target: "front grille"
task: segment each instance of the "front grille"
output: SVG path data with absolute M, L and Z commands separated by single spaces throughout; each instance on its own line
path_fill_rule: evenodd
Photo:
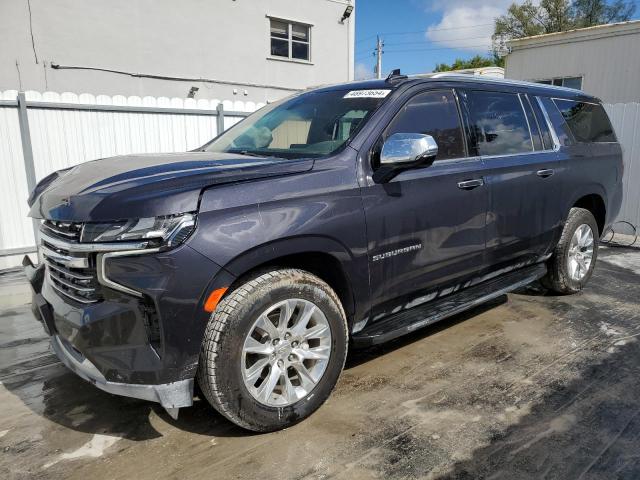
M 87 253 L 75 253 L 50 243 L 43 239 L 41 243 L 41 253 L 45 264 L 50 285 L 60 294 L 78 303 L 87 304 L 99 302 L 102 298 L 99 291 L 99 284 L 97 280 L 95 262 Z M 42 231 L 50 235 L 43 227 Z
M 45 233 L 54 237 L 73 242 L 79 242 L 82 228 L 82 223 L 65 222 L 45 220 L 40 229 Z

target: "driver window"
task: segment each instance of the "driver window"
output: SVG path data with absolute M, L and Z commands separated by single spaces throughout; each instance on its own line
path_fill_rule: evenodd
M 452 91 L 428 91 L 417 95 L 407 102 L 391 123 L 386 132 L 385 139 L 395 133 L 416 133 L 432 135 L 438 146 L 438 154 L 435 161 L 441 160 L 465 157 L 464 139 L 460 123 L 456 99 Z

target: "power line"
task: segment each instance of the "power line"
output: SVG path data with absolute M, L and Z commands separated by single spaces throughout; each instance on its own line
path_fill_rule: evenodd
M 492 44 L 475 44 L 473 45 L 465 45 L 453 47 L 423 48 L 425 49 L 411 49 L 385 50 L 385 53 L 395 53 L 416 52 L 428 51 L 447 50 L 454 50 L 467 49 L 475 47 L 486 47 L 488 48 L 492 46 Z
M 487 37 L 485 34 L 484 36 L 472 37 L 460 37 L 451 39 L 441 40 L 430 40 L 426 39 L 421 41 L 403 42 L 397 42 L 389 44 L 385 43 L 385 46 L 410 45 L 419 45 L 428 43 L 439 44 L 445 44 L 449 42 L 456 41 L 486 39 Z M 361 52 L 364 50 L 360 50 Z
M 454 27 L 437 28 L 431 29 L 425 29 L 417 31 L 393 32 L 383 32 L 378 34 L 370 35 L 354 42 L 357 44 L 365 41 L 369 39 L 376 38 L 377 35 L 384 36 L 410 35 L 415 34 L 426 33 L 427 31 L 431 32 L 440 31 L 455 30 L 459 30 L 475 28 L 487 26 L 494 25 L 494 22 L 489 23 Z

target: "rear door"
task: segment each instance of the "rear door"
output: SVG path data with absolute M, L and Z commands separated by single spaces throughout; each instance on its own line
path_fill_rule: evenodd
M 435 89 L 420 92 L 411 97 L 393 119 L 378 140 L 378 146 L 393 133 L 420 133 L 432 135 L 438 144 L 439 152 L 433 165 L 401 172 L 388 183 L 375 184 L 369 175 L 367 185 L 362 190 L 368 238 L 373 309 L 377 317 L 417 305 L 429 299 L 432 292 L 448 287 L 452 289 L 461 278 L 475 275 L 483 267 L 485 243 L 485 219 L 487 211 L 488 194 L 484 184 L 481 159 L 468 154 L 458 103 L 453 89 Z
M 488 263 L 495 269 L 518 265 L 537 260 L 549 250 L 562 224 L 562 213 L 559 207 L 566 163 L 559 156 L 551 140 L 548 128 L 537 115 L 528 95 L 511 91 L 471 90 L 466 92 L 465 98 L 469 105 L 470 119 L 477 143 L 476 147 L 486 167 L 485 180 L 489 193 L 489 199 L 486 234 Z

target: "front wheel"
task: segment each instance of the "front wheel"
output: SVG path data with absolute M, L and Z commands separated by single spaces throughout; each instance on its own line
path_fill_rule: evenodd
M 599 230 L 595 219 L 591 212 L 582 208 L 572 208 L 566 222 L 559 242 L 548 264 L 548 273 L 542 280 L 543 285 L 556 293 L 565 294 L 571 294 L 582 290 L 590 278 L 594 270 L 599 242 Z
M 348 337 L 346 318 L 338 297 L 328 285 L 317 277 L 305 271 L 293 269 L 282 269 L 261 274 L 251 278 L 224 298 L 218 305 L 207 326 L 198 369 L 198 382 L 203 393 L 212 406 L 231 421 L 246 429 L 265 432 L 284 428 L 300 421 L 318 409 L 331 393 L 343 368 L 347 353 Z

